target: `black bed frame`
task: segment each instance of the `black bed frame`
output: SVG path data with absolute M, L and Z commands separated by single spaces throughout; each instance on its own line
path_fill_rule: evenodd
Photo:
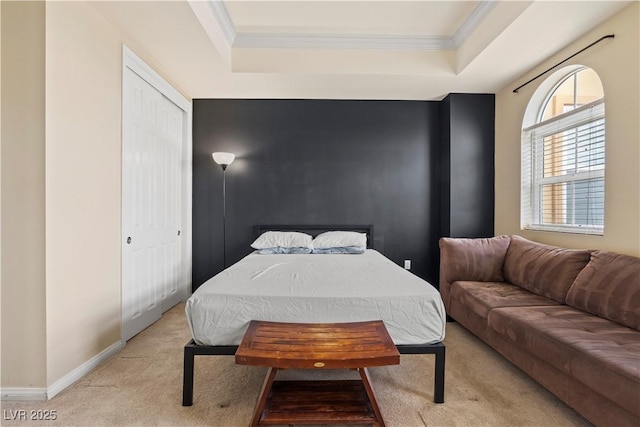
M 213 346 L 197 345 L 192 338 L 185 346 L 184 352 L 183 393 L 182 406 L 191 406 L 193 402 L 194 372 L 195 355 L 234 355 L 239 347 L 225 345 Z M 445 365 L 445 345 L 441 342 L 430 344 L 406 345 L 396 345 L 400 354 L 435 354 L 434 403 L 444 403 Z M 367 247 L 373 249 L 374 242 L 373 237 L 373 225 L 257 225 L 256 230 L 256 237 L 266 231 L 296 231 L 305 232 L 314 236 L 324 231 L 354 231 L 367 233 Z

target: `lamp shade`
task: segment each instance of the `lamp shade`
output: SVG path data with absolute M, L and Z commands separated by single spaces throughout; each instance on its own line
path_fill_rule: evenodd
M 223 152 L 213 152 L 212 156 L 215 162 L 220 165 L 225 167 L 229 165 L 234 161 L 235 155 L 231 153 Z

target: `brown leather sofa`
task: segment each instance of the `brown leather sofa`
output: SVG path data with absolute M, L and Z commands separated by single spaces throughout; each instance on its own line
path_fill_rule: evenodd
M 566 249 L 536 243 L 517 236 L 500 236 L 486 239 L 441 238 L 440 290 L 448 315 L 475 334 L 596 426 L 640 426 L 640 258 L 610 252 Z

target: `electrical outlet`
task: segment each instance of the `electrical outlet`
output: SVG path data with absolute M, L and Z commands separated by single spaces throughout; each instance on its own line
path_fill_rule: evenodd
M 411 260 L 405 260 L 404 263 L 404 269 L 409 270 L 411 269 Z

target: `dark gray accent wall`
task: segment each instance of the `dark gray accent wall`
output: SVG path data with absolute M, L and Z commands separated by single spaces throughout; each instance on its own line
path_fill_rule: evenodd
M 442 160 L 451 149 L 443 140 L 443 110 L 441 102 L 407 101 L 270 100 L 194 100 L 193 142 L 193 289 L 223 269 L 222 224 L 222 169 L 212 161 L 211 152 L 227 150 L 236 154 L 236 160 L 226 171 L 227 264 L 234 263 L 250 252 L 256 224 L 373 224 L 375 228 L 375 248 L 400 265 L 404 259 L 412 259 L 412 272 L 438 286 L 438 240 L 444 223 L 454 224 L 441 218 L 444 180 L 454 188 L 462 185 L 461 180 L 443 179 Z M 455 100 L 455 111 L 461 110 L 460 118 L 452 121 L 460 124 L 466 119 L 489 126 L 493 133 L 493 109 L 490 121 L 477 120 L 467 115 Z M 464 143 L 456 141 L 450 146 L 463 151 Z M 486 190 L 493 195 L 493 186 Z M 490 223 L 492 233 L 492 211 Z
M 495 97 L 491 94 L 450 94 L 443 101 L 443 122 L 441 160 L 444 166 L 442 175 L 447 184 L 442 189 L 442 204 L 441 219 L 443 226 L 441 230 L 442 236 L 459 237 L 481 237 L 492 236 L 494 231 L 494 183 Z

